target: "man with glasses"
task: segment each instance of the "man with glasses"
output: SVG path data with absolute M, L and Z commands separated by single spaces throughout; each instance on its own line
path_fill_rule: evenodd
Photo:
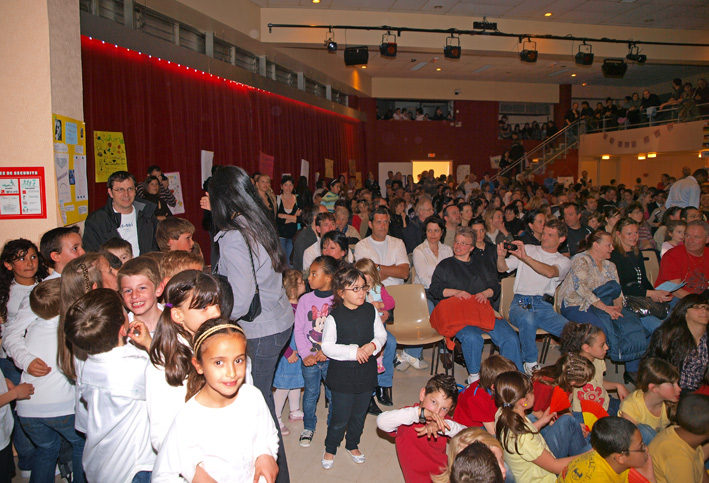
M 156 205 L 148 201 L 136 198 L 136 181 L 133 175 L 126 171 L 117 171 L 110 175 L 107 182 L 109 198 L 105 206 L 89 214 L 86 220 L 83 239 L 83 246 L 86 251 L 98 251 L 102 244 L 113 238 L 121 238 L 131 243 L 134 256 L 158 250 L 155 234 L 157 226 L 157 220 L 155 214 Z
M 661 261 L 658 277 L 655 283 L 656 287 L 667 281 L 678 283 L 686 281 L 686 284 L 672 293 L 676 298 L 682 298 L 689 294 L 700 294 L 709 298 L 709 249 L 706 245 L 709 240 L 709 224 L 699 219 L 688 223 L 685 233 L 684 243 L 666 252 Z
M 410 253 L 426 239 L 425 226 L 424 221 L 430 216 L 434 215 L 434 209 L 430 198 L 426 195 L 422 195 L 418 200 L 415 207 L 415 215 L 409 222 L 404 230 L 403 238 L 406 248 L 406 252 Z

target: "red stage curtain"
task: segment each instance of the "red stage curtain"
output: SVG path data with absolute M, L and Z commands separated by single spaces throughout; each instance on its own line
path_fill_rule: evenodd
M 97 40 L 82 36 L 84 107 L 87 135 L 90 212 L 101 206 L 107 201 L 106 184 L 94 182 L 93 131 L 118 131 L 124 134 L 129 169 L 140 182 L 144 179 L 147 167 L 153 164 L 160 165 L 164 172 L 180 171 L 186 211 L 182 216 L 190 220 L 197 228 L 195 236 L 208 258 L 209 243 L 207 234 L 200 228 L 202 216 L 198 201 L 202 194 L 200 167 L 200 150 L 215 151 L 215 164 L 240 166 L 249 172 L 258 170 L 259 152 L 274 156 L 274 192 L 278 192 L 281 173 L 290 173 L 297 179 L 300 174 L 301 158 L 310 161 L 311 189 L 316 170 L 324 177 L 324 158 L 335 160 L 335 176 L 347 171 L 350 158 L 357 160 L 357 171 L 365 171 L 363 122 L 358 121 L 257 89 L 229 81 Z

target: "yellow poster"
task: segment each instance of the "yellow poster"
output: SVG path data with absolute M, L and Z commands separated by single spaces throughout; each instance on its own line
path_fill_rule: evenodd
M 112 132 L 94 131 L 94 138 L 95 164 L 95 172 L 96 182 L 106 182 L 109 176 L 116 171 L 128 171 L 125 144 L 122 132 Z
M 335 178 L 334 177 L 334 161 L 330 159 L 325 158 L 325 177 L 329 179 Z
M 68 225 L 80 222 L 86 219 L 88 212 L 88 196 L 86 150 L 86 130 L 84 122 L 64 116 L 53 114 L 52 121 L 54 144 L 54 160 L 58 198 L 63 224 Z
M 356 172 L 355 176 L 356 182 L 356 188 L 359 189 L 363 187 L 362 184 L 362 172 Z
M 355 176 L 356 170 L 356 160 L 352 159 L 350 159 L 348 164 L 349 166 L 349 176 Z

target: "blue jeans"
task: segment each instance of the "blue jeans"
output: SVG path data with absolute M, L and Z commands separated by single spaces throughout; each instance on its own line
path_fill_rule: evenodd
M 661 325 L 663 321 L 658 318 L 654 316 L 649 316 L 645 317 L 641 317 L 640 320 L 643 326 L 649 334 L 647 336 L 648 344 L 654 331 Z M 628 372 L 638 372 L 640 360 L 633 360 L 625 362 L 625 370 Z
M 553 305 L 543 300 L 542 296 L 526 296 L 515 294 L 512 301 L 509 315 L 510 323 L 519 329 L 519 337 L 521 345 L 522 361 L 529 363 L 537 363 L 539 352 L 536 343 L 536 331 L 540 328 L 558 337 L 561 333 L 568 320 L 553 310 Z M 529 309 L 525 308 L 528 303 L 532 305 Z M 520 300 L 525 306 L 520 305 Z
M 21 470 L 31 470 L 34 460 L 35 447 L 26 434 L 22 427 L 13 404 L 12 411 L 14 422 L 14 427 L 12 435 L 12 441 L 17 452 L 18 456 L 18 465 Z M 5 358 L 0 358 L 0 369 L 3 375 L 15 385 L 20 384 L 21 371 L 15 366 L 11 359 Z
M 285 347 L 289 344 L 292 333 L 292 327 L 280 333 L 248 340 L 247 351 L 252 361 L 252 374 L 255 387 L 259 389 L 264 397 L 276 427 L 279 428 L 275 407 L 272 388 L 277 364 Z M 276 482 L 280 483 L 289 481 L 289 475 L 284 447 L 281 432 L 278 428 L 279 442 L 277 461 L 279 470 Z
M 497 319 L 492 330 L 487 332 L 493 342 L 499 349 L 501 355 L 511 360 L 517 367 L 520 372 L 524 371 L 521 356 L 519 338 L 513 328 L 504 319 Z M 484 341 L 482 335 L 484 331 L 478 327 L 474 326 L 466 326 L 457 333 L 455 337 L 461 342 L 464 357 L 469 374 L 477 374 L 480 370 Z
M 304 416 L 304 429 L 308 430 L 315 431 L 317 422 L 316 410 L 320 392 L 321 381 L 325 381 L 329 364 L 329 360 L 322 362 L 318 362 L 312 366 L 308 366 L 302 365 L 302 370 L 304 381 L 304 391 L 302 405 Z M 331 395 L 329 387 L 325 384 L 325 396 L 328 401 L 331 401 Z M 331 410 L 331 405 L 328 415 L 328 424 L 330 418 Z
M 643 442 L 647 447 L 650 443 L 658 433 L 648 425 L 640 423 L 642 424 L 637 424 L 637 427 L 641 434 Z
M 286 260 L 290 268 L 293 268 L 290 262 L 290 258 L 293 248 L 293 239 L 287 238 L 279 237 L 279 240 L 285 254 Z
M 19 418 L 23 429 L 32 442 L 36 445 L 30 482 L 41 482 L 54 481 L 55 469 L 59 456 L 62 438 L 69 442 L 73 449 L 72 460 L 74 477 L 72 481 L 79 483 L 84 483 L 84 476 L 82 464 L 82 458 L 84 447 L 84 438 L 74 429 L 74 414 L 48 418 Z
M 542 428 L 540 431 L 553 455 L 557 458 L 561 458 L 578 455 L 591 449 L 590 444 L 585 440 L 579 423 L 573 415 L 568 414 L 564 414 L 557 419 L 553 424 L 549 424 Z M 535 421 L 537 418 L 530 414 L 529 419 Z
M 393 387 L 393 377 L 394 365 L 393 363 L 396 351 L 396 345 L 397 343 L 395 337 L 390 332 L 386 331 L 387 335 L 387 340 L 382 353 L 382 363 L 385 370 L 383 373 L 378 374 L 378 386 L 383 387 Z
M 134 475 L 133 480 L 132 478 L 132 483 L 150 483 L 151 479 L 152 472 L 150 471 L 140 471 Z

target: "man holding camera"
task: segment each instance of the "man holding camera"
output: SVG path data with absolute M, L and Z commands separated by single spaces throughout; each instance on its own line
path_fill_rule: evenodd
M 538 350 L 536 344 L 536 332 L 539 327 L 558 337 L 568 321 L 554 310 L 554 295 L 558 286 L 569 272 L 571 265 L 570 259 L 559 253 L 558 248 L 565 241 L 567 234 L 566 224 L 557 219 L 548 220 L 542 232 L 541 246 L 525 245 L 520 241 L 499 243 L 498 248 L 497 269 L 501 272 L 511 272 L 517 270 L 514 286 L 514 294 L 509 313 L 509 322 L 519 329 L 519 335 L 525 372 L 530 375 L 538 368 Z

